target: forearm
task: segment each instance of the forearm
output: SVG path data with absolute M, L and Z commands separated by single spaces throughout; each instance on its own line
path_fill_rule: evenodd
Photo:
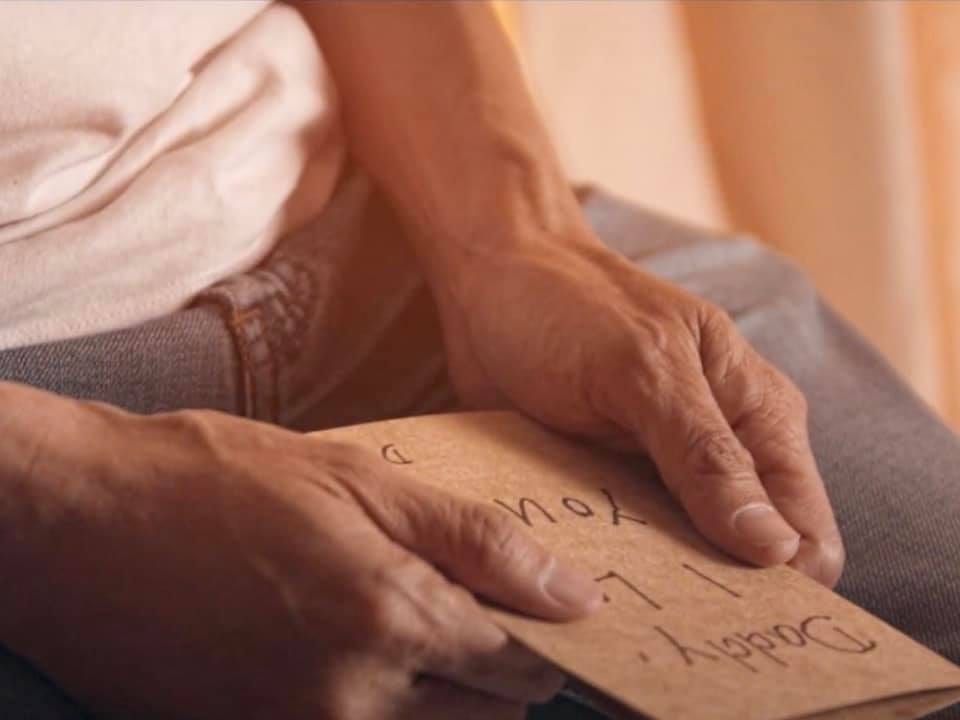
M 298 5 L 316 35 L 339 88 L 352 153 L 381 186 L 411 227 L 416 248 L 428 273 L 448 273 L 488 248 L 500 253 L 506 245 L 564 233 L 566 226 L 579 222 L 579 210 L 528 90 L 510 44 L 488 4 L 475 2 L 386 2 L 308 2 Z
M 62 516 L 58 494 L 44 481 L 30 482 L 36 463 L 42 462 L 44 438 L 50 430 L 50 404 L 58 399 L 27 387 L 0 381 L 0 575 L 6 579 L 0 595 L 0 643 L 24 653 L 22 632 L 33 630 L 37 625 L 37 612 L 47 604 L 38 591 L 37 577 L 47 571 L 40 563 L 42 557 L 49 555 L 50 529 L 57 524 L 57 518 Z
M 82 531 L 96 518 L 105 518 L 115 510 L 105 484 L 99 481 L 108 458 L 130 449 L 111 446 L 107 418 L 111 411 L 21 385 L 0 381 L 0 576 L 6 579 L 0 594 L 0 643 L 29 656 L 36 648 L 60 642 L 68 613 L 64 613 L 78 569 L 94 567 L 97 551 L 83 540 L 90 536 Z

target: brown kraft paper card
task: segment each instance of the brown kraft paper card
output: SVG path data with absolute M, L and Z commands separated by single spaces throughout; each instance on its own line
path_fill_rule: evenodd
M 395 420 L 327 431 L 317 436 L 353 441 L 370 447 L 411 478 L 501 509 L 551 550 L 590 571 L 605 593 L 605 604 L 594 616 L 568 624 L 548 623 L 491 607 L 495 620 L 520 641 L 575 677 L 614 716 L 669 720 L 784 720 L 803 717 L 824 720 L 876 720 L 918 717 L 960 699 L 960 669 L 863 610 L 789 568 L 753 569 L 728 557 L 702 539 L 658 481 L 653 466 L 643 459 L 608 453 L 566 440 L 513 413 L 464 413 Z

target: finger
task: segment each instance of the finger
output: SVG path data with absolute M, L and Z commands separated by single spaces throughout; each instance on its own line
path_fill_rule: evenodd
M 437 678 L 423 677 L 413 685 L 405 701 L 399 704 L 396 716 L 389 716 L 398 720 L 449 720 L 453 718 L 460 720 L 524 720 L 527 708 L 524 704 L 505 701 L 474 690 L 467 689 Z
M 385 645 L 392 660 L 410 671 L 443 678 L 460 685 L 509 701 L 527 703 L 544 701 L 558 692 L 564 681 L 563 675 L 544 659 L 509 638 L 468 591 L 450 581 L 415 555 L 395 545 L 396 555 L 383 572 L 377 574 L 377 595 L 390 603 L 378 612 L 382 622 L 380 635 L 388 639 Z
M 800 391 L 785 377 L 751 348 L 735 331 L 722 338 L 704 338 L 704 371 L 719 405 L 743 445 L 751 453 L 757 473 L 773 504 L 786 521 L 802 535 L 799 550 L 789 564 L 831 588 L 838 580 L 845 562 L 843 545 L 833 512 L 809 442 L 806 403 Z
M 449 577 L 474 592 L 514 610 L 553 620 L 568 620 L 581 617 L 599 608 L 603 595 L 591 577 L 550 553 L 520 528 L 518 524 L 500 510 L 464 500 L 417 482 L 403 475 L 388 473 L 378 467 L 369 471 L 377 473 L 378 482 L 365 481 L 355 475 L 341 479 L 364 509 L 393 540 L 437 567 Z
M 765 394 L 767 406 L 746 414 L 738 425 L 738 435 L 754 456 L 760 477 L 778 510 L 802 535 L 799 551 L 789 564 L 829 587 L 836 585 L 842 572 L 845 555 L 842 541 L 828 496 L 810 447 L 806 425 L 806 406 L 799 393 L 774 371 L 766 382 L 773 388 Z
M 596 397 L 596 406 L 633 436 L 637 444 L 651 455 L 667 488 L 683 506 L 695 526 L 708 539 L 737 557 L 759 565 L 785 563 L 796 554 L 800 540 L 799 534 L 776 511 L 757 475 L 750 455 L 737 438 L 720 409 L 704 374 L 696 342 L 672 344 L 659 363 L 652 362 L 647 348 L 636 349 L 628 365 L 633 374 L 615 387 L 606 384 Z
M 453 654 L 446 663 L 430 662 L 424 666 L 424 671 L 435 677 L 442 678 L 463 687 L 472 689 L 506 701 L 528 704 L 547 702 L 560 692 L 566 680 L 565 675 L 547 662 L 513 642 L 508 642 L 500 652 L 485 654 Z
M 660 411 L 660 423 L 637 427 L 657 466 L 666 486 L 681 503 L 700 532 L 723 549 L 749 562 L 764 566 L 786 562 L 797 553 L 800 536 L 776 511 L 756 472 L 751 456 L 739 441 L 717 405 L 699 367 L 694 366 L 689 372 L 686 383 L 672 392 Z
M 505 700 L 523 703 L 545 702 L 559 692 L 565 681 L 565 676 L 551 664 L 525 647 L 509 638 L 504 631 L 494 624 L 472 596 L 461 588 L 449 584 L 447 602 L 438 604 L 443 610 L 436 614 L 430 636 L 435 640 L 427 644 L 428 650 L 419 662 L 419 671 Z
M 557 693 L 564 682 L 563 676 L 548 662 L 512 640 L 492 620 L 489 614 L 467 590 L 453 583 L 421 558 L 385 537 L 371 525 L 370 530 L 377 535 L 367 540 L 366 560 L 358 559 L 355 576 L 360 583 L 351 606 L 359 614 L 359 622 L 351 623 L 344 617 L 340 618 L 342 636 L 352 649 L 409 674 L 426 673 L 508 701 L 526 703 L 543 701 Z

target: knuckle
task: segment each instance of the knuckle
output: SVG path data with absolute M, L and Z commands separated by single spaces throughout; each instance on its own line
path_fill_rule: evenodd
M 422 577 L 421 563 L 412 556 L 401 558 L 374 571 L 372 581 L 356 600 L 362 626 L 360 636 L 367 639 L 369 646 L 397 651 L 388 654 L 410 654 L 418 645 L 416 629 L 418 625 L 417 607 L 424 603 L 416 601 Z
M 530 553 L 530 544 L 523 532 L 514 522 L 498 511 L 479 505 L 470 505 L 463 509 L 463 521 L 462 532 L 470 536 L 473 542 L 468 541 L 465 545 L 473 548 L 473 562 L 482 575 L 486 575 L 501 571 L 506 564 L 518 564 L 528 561 Z
M 657 337 L 649 338 L 639 322 L 631 322 L 628 333 L 622 333 L 610 344 L 607 352 L 593 356 L 592 361 L 595 366 L 590 374 L 599 380 L 607 377 L 624 378 L 646 373 L 648 369 L 662 366 L 662 358 L 666 355 L 665 341 Z M 659 333 L 659 329 L 653 329 L 655 334 Z
M 732 433 L 717 429 L 710 429 L 694 434 L 688 444 L 686 455 L 686 466 L 690 474 L 687 483 L 691 488 L 702 488 L 707 484 L 712 485 L 719 480 L 740 478 L 752 474 L 753 468 L 752 460 Z
M 780 380 L 779 388 L 783 398 L 784 405 L 793 413 L 801 417 L 806 417 L 809 408 L 807 399 L 803 392 L 792 381 L 781 375 Z
M 355 444 L 342 441 L 328 441 L 321 444 L 317 444 L 315 450 L 317 460 L 331 476 L 344 483 L 352 483 L 367 478 L 376 471 L 378 475 L 384 475 L 384 469 L 374 467 L 368 450 Z
M 361 621 L 364 627 L 364 636 L 376 641 L 380 644 L 385 642 L 389 644 L 402 628 L 401 615 L 399 599 L 394 593 L 383 587 L 385 578 L 381 577 L 376 580 L 378 590 L 367 594 L 360 600 Z
M 782 442 L 789 441 L 789 447 L 795 449 L 805 447 L 807 411 L 806 400 L 800 392 L 791 385 L 785 385 L 778 390 L 779 400 L 767 412 L 771 429 L 777 432 Z
M 341 441 L 328 441 L 323 444 L 323 454 L 328 463 L 331 467 L 345 471 L 352 471 L 363 462 L 362 454 L 359 448 L 349 443 Z
M 642 359 L 648 363 L 653 363 L 664 360 L 673 354 L 678 334 L 672 330 L 673 323 L 668 319 L 660 317 L 649 318 L 637 319 L 634 323 L 634 332 L 632 340 L 628 345 L 628 353 L 632 360 Z
M 730 338 L 739 336 L 739 332 L 732 318 L 726 310 L 709 302 L 699 302 L 696 308 L 698 329 L 703 341 L 721 342 L 728 345 Z
M 750 411 L 755 414 L 765 430 L 764 435 L 782 446 L 782 451 L 803 451 L 806 446 L 807 401 L 801 391 L 788 379 L 771 366 L 767 366 L 768 378 L 764 391 Z
M 596 373 L 599 378 L 630 378 L 631 384 L 630 401 L 638 401 L 644 408 L 659 408 L 676 394 L 678 388 L 688 383 L 690 372 L 699 372 L 699 364 L 694 339 L 687 333 L 681 332 L 676 323 L 668 321 L 645 321 L 634 325 L 634 331 L 622 344 L 618 354 L 619 360 L 611 372 Z M 625 399 L 622 382 L 611 383 L 611 395 L 621 402 Z
M 698 301 L 695 307 L 696 309 L 698 324 L 701 331 L 716 335 L 725 335 L 736 332 L 736 327 L 734 322 L 728 312 L 724 309 L 712 303 L 704 301 Z
M 700 359 L 709 382 L 714 387 L 727 385 L 744 366 L 747 359 L 747 344 L 740 336 L 735 324 L 723 309 L 708 305 L 701 311 L 700 330 Z
M 603 405 L 620 408 L 628 402 L 631 406 L 654 410 L 660 408 L 683 386 L 689 383 L 690 374 L 702 372 L 698 344 L 698 319 L 702 302 L 685 294 L 669 304 L 657 303 L 617 313 L 604 352 L 593 354 L 588 366 L 590 382 L 589 393 Z M 628 390 L 624 393 L 624 379 L 628 384 Z

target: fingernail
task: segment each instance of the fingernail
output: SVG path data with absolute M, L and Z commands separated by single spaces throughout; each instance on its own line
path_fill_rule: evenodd
M 801 549 L 789 563 L 793 568 L 832 589 L 838 581 L 843 568 L 844 556 L 842 544 L 838 539 L 834 541 L 802 543 Z
M 551 563 L 542 576 L 542 587 L 545 593 L 556 603 L 571 610 L 584 613 L 588 613 L 597 609 L 602 602 L 602 592 L 594 581 L 579 571 L 560 562 L 553 558 Z
M 787 559 L 793 556 L 799 547 L 800 535 L 792 529 L 775 509 L 764 503 L 752 503 L 741 508 L 734 514 L 732 522 L 736 532 L 753 545 L 762 548 L 776 550 L 778 556 L 783 555 Z

